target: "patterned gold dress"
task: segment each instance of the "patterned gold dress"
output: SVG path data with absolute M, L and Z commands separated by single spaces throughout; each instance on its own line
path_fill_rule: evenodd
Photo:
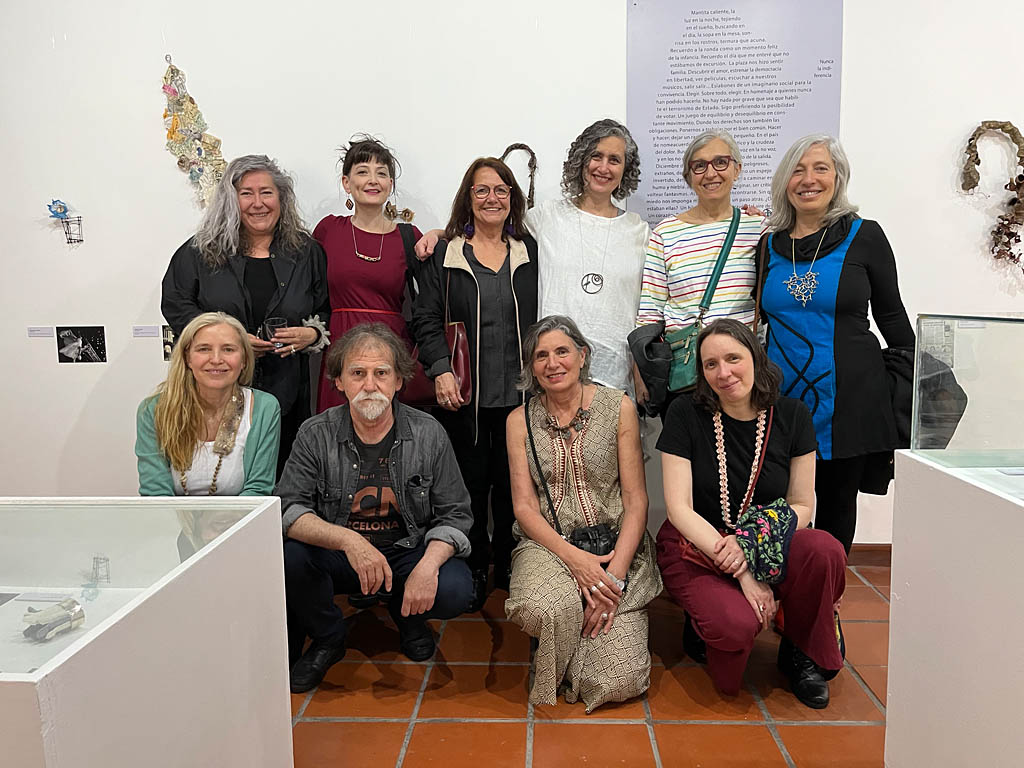
M 581 636 L 584 616 L 583 601 L 570 570 L 560 558 L 524 535 L 517 522 L 513 528 L 519 542 L 513 553 L 510 596 L 505 605 L 506 615 L 539 642 L 534 658 L 535 676 L 529 700 L 535 704 L 554 705 L 560 686 L 568 703 L 583 701 L 588 713 L 607 701 L 623 701 L 643 693 L 649 686 L 651 660 L 648 648 L 648 622 L 646 605 L 663 589 L 650 536 L 645 530 L 628 573 L 628 586 L 609 633 L 593 639 Z M 624 513 L 618 471 L 618 423 L 623 391 L 599 386 L 589 410 L 591 415 L 571 443 L 548 425 L 548 416 L 538 397 L 530 400 L 527 411 L 544 473 L 564 535 L 575 529 L 604 522 L 619 531 Z M 523 442 L 544 518 L 552 523 L 528 440 Z

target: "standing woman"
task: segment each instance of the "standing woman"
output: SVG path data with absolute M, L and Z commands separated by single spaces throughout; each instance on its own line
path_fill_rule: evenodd
M 404 341 L 411 353 L 413 344 L 402 313 L 404 293 L 407 282 L 406 253 L 401 227 L 408 227 L 409 242 L 413 243 L 422 236 L 412 225 L 396 225 L 394 207 L 388 202 L 395 188 L 397 162 L 392 152 L 382 143 L 367 135 L 357 136 L 342 152 L 342 186 L 349 196 L 346 207 L 355 212 L 350 216 L 327 215 L 315 228 L 313 235 L 326 252 L 328 285 L 331 307 L 330 334 L 337 339 L 353 326 L 373 322 L 383 322 Z M 321 375 L 317 411 L 321 412 L 344 401 L 342 394 L 326 376 Z
M 192 319 L 203 312 L 222 311 L 238 319 L 245 328 L 256 358 L 253 386 L 276 396 L 281 410 L 281 433 L 277 467 L 278 475 L 286 460 L 299 425 L 310 415 L 309 360 L 297 353 L 318 351 L 327 345 L 329 337 L 325 324 L 329 311 L 324 252 L 305 228 L 297 208 L 293 181 L 265 155 L 246 155 L 230 162 L 196 234 L 182 245 L 172 257 L 162 283 L 161 311 L 177 337 Z M 265 322 L 273 317 L 284 322 L 268 340 Z
M 697 203 L 693 208 L 663 220 L 652 231 L 646 252 L 637 326 L 664 323 L 665 335 L 690 327 L 697 320 L 701 302 L 730 229 L 733 214 L 732 189 L 741 172 L 742 160 L 739 148 L 732 136 L 725 130 L 711 130 L 698 135 L 686 149 L 683 159 L 684 179 L 697 196 Z M 764 227 L 763 216 L 743 214 L 704 318 L 705 324 L 716 318 L 731 318 L 752 326 L 755 309 L 752 294 L 756 277 L 754 253 Z M 649 394 L 637 371 L 635 375 L 638 404 L 648 402 Z M 673 396 L 669 393 L 662 410 L 663 415 Z
M 597 383 L 631 392 L 632 361 L 625 338 L 633 329 L 639 300 L 645 250 L 651 230 L 638 214 L 621 210 L 614 201 L 622 201 L 637 188 L 640 177 L 638 147 L 626 127 L 613 119 L 602 119 L 587 127 L 572 143 L 563 166 L 562 199 L 547 201 L 527 211 L 526 224 L 537 241 L 540 267 L 539 316 L 558 314 L 572 317 L 593 347 L 591 377 Z M 424 259 L 434 243 L 435 230 L 417 244 L 417 255 Z
M 914 335 L 900 296 L 894 254 L 878 222 L 860 219 L 846 195 L 850 165 L 839 141 L 829 135 L 817 134 L 799 139 L 783 156 L 772 182 L 772 213 L 768 221 L 767 265 L 761 265 L 763 285 L 762 314 L 768 325 L 766 351 L 783 372 L 782 394 L 802 399 L 811 412 L 818 442 L 815 490 L 817 498 L 815 526 L 833 534 L 849 553 L 854 538 L 858 490 L 885 494 L 897 433 L 880 345 L 869 326 L 868 308 L 888 347 L 914 347 Z
M 469 536 L 472 549 L 467 561 L 473 573 L 475 596 L 471 612 L 479 609 L 485 599 L 488 565 L 494 563 L 495 586 L 507 589 L 514 541 L 512 531 L 513 515 L 506 441 L 506 420 L 510 412 L 524 401 L 516 383 L 521 364 L 522 339 L 537 315 L 537 245 L 524 226 L 525 198 L 510 169 L 497 158 L 478 158 L 467 170 L 453 202 L 450 220 L 430 259 L 423 265 L 412 323 L 426 375 L 434 379 L 439 408 L 435 415 L 448 432 L 470 496 L 474 520 Z M 472 378 L 472 399 L 464 402 L 453 372 L 445 329 L 447 320 L 466 323 Z M 488 499 L 493 517 L 493 542 L 488 546 Z

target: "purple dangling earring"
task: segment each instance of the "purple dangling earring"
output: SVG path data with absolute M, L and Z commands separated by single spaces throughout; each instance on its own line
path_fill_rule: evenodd
M 506 222 L 504 229 L 505 233 L 510 236 L 514 236 L 515 232 L 514 228 L 511 222 Z
M 465 225 L 464 229 L 464 233 L 467 238 L 472 238 L 475 232 L 474 224 L 471 222 Z

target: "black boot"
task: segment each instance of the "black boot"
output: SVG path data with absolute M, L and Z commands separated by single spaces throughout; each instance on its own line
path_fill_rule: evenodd
M 822 709 L 829 705 L 829 686 L 817 664 L 792 643 L 788 638 L 783 637 L 780 643 L 777 662 L 779 670 L 789 679 L 792 691 L 801 703 L 811 708 Z
M 684 614 L 683 644 L 684 652 L 695 662 L 699 664 L 707 664 L 707 655 L 706 644 L 696 631 L 691 618 L 688 614 Z
M 466 613 L 474 613 L 480 611 L 486 601 L 488 594 L 487 587 L 488 571 L 485 567 L 483 570 L 472 570 L 473 594 L 473 599 Z

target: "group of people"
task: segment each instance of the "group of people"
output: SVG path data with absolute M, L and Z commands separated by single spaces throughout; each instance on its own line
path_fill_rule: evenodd
M 839 142 L 824 134 L 804 137 L 786 152 L 773 178 L 771 215 L 733 207 L 732 187 L 742 170 L 741 150 L 726 131 L 703 132 L 686 148 L 682 172 L 698 204 L 654 227 L 616 205 L 637 188 L 638 148 L 624 125 L 601 119 L 574 139 L 563 167 L 562 198 L 529 208 L 512 171 L 497 158 L 477 158 L 466 171 L 444 229 L 420 234 L 393 204 L 398 165 L 392 150 L 367 135 L 352 140 L 340 160 L 350 216 L 327 216 L 310 234 L 302 227 L 290 178 L 265 156 L 232 160 L 196 235 L 175 252 L 163 282 L 163 313 L 178 335 L 166 381 L 139 407 L 137 449 L 141 494 L 279 495 L 281 499 L 292 690 L 309 690 L 345 652 L 347 623 L 333 596 L 347 593 L 355 606 L 385 601 L 409 659 L 429 659 L 436 644 L 427 621 L 479 609 L 492 586 L 508 590 L 506 616 L 537 640 L 531 702 L 552 705 L 559 691 L 588 709 L 637 696 L 650 685 L 646 605 L 664 589 L 687 613 L 681 642 L 725 694 L 737 693 L 757 632 L 773 626 L 782 636 L 778 663 L 802 703 L 822 708 L 845 653 L 839 612 L 859 490 L 885 492 L 897 437 L 879 343 L 868 327 L 869 308 L 889 347 L 912 347 L 914 338 L 899 295 L 894 257 L 878 224 L 860 219 L 845 193 L 851 169 Z M 654 543 L 646 530 L 648 501 L 637 407 L 662 417 L 661 450 L 667 518 Z M 696 383 L 682 388 L 628 338 L 670 339 L 696 325 L 700 330 L 668 368 L 693 355 Z M 309 354 L 327 347 L 316 416 L 310 416 Z M 432 407 L 412 395 L 427 386 Z

